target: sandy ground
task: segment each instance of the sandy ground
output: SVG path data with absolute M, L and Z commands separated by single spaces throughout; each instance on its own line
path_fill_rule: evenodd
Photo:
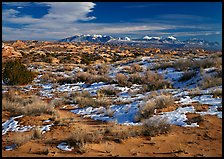
M 63 123 L 53 127 L 50 131 L 46 132 L 40 139 L 30 140 L 23 144 L 19 147 L 12 151 L 5 151 L 4 146 L 8 145 L 7 138 L 16 138 L 18 133 L 10 132 L 2 136 L 2 157 L 15 157 L 28 156 L 32 157 L 36 156 L 47 157 L 79 157 L 77 156 L 86 157 L 92 156 L 97 157 L 101 157 L 105 156 L 112 157 L 124 156 L 131 157 L 145 156 L 154 157 L 186 157 L 184 156 L 199 157 L 222 157 L 222 119 L 217 118 L 216 116 L 206 115 L 203 121 L 199 123 L 200 127 L 181 127 L 173 125 L 171 126 L 171 130 L 168 134 L 164 134 L 153 137 L 137 136 L 139 137 L 130 137 L 119 142 L 101 139 L 103 140 L 98 143 L 86 143 L 81 153 L 74 150 L 69 152 L 60 150 L 56 146 L 71 133 L 69 128 L 72 126 L 82 126 L 87 127 L 90 132 L 101 128 L 112 127 L 114 123 L 107 123 L 85 118 L 85 120 L 78 115 L 66 110 L 59 110 L 60 117 L 63 119 Z M 24 125 L 31 124 L 41 125 L 41 121 L 48 119 L 50 117 L 44 114 L 43 116 L 33 117 L 24 117 L 18 120 Z M 4 121 L 9 118 L 9 113 L 2 111 L 2 120 Z M 188 114 L 188 118 L 198 116 L 195 114 Z M 48 140 L 52 142 L 47 143 Z M 30 132 L 24 132 L 25 134 Z

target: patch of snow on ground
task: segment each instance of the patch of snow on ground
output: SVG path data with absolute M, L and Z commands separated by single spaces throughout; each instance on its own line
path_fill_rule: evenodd
M 22 116 L 13 117 L 8 120 L 2 124 L 2 135 L 6 134 L 8 131 L 22 132 L 31 130 L 32 128 L 32 126 L 26 126 L 20 127 L 17 120 L 16 122 L 14 119 L 20 118 L 24 115 L 20 115 Z
M 65 142 L 63 142 L 59 144 L 58 143 L 57 148 L 62 150 L 65 151 L 71 151 L 75 148 L 70 146 Z
M 220 106 L 223 104 L 221 104 L 222 102 L 222 98 L 213 98 L 213 96 L 211 95 L 200 95 L 202 96 L 197 96 L 192 99 L 192 100 L 197 101 L 202 104 L 208 104 L 214 106 Z
M 15 149 L 16 148 L 16 144 L 11 144 L 13 145 L 6 146 L 3 148 L 7 151 L 10 151 Z
M 159 115 L 163 118 L 166 118 L 168 122 L 168 123 L 180 126 L 187 127 L 193 127 L 197 126 L 198 127 L 197 123 L 193 123 L 190 125 L 185 122 L 186 121 L 187 121 L 186 113 L 194 113 L 195 111 L 194 107 L 192 106 L 188 107 L 180 107 L 177 109 L 173 111 L 169 112 L 164 112 L 160 114 L 162 115 Z M 156 117 L 157 117 L 157 115 L 155 115 L 151 118 Z
M 43 134 L 47 131 L 50 131 L 51 126 L 55 125 L 54 124 L 51 124 L 43 126 L 41 128 L 42 135 Z
M 136 114 L 139 110 L 138 105 L 142 102 L 138 101 L 136 101 L 130 104 L 114 105 L 109 108 L 111 112 L 112 110 L 113 112 L 113 116 L 108 116 L 107 109 L 102 107 L 98 108 L 89 107 L 76 109 L 75 110 L 71 110 L 71 112 L 78 114 L 84 115 L 84 117 L 89 117 L 95 120 L 110 121 L 115 121 L 120 124 L 132 124 L 130 123 L 136 124 L 134 118 Z

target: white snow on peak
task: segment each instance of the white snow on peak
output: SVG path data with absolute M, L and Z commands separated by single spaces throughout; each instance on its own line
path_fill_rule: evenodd
M 149 40 L 153 37 L 145 36 L 144 36 L 143 39 L 147 39 Z
M 128 37 L 125 37 L 125 40 L 130 41 L 132 40 Z
M 155 39 L 160 40 L 162 38 L 158 37 L 152 37 L 152 39 Z
M 102 35 L 93 34 L 93 37 L 98 38 L 98 37 L 102 38 Z
M 144 36 L 143 39 L 152 40 L 150 39 L 160 40 L 162 38 L 158 37 L 154 37 Z
M 172 36 L 168 36 L 167 38 L 169 39 L 176 40 L 176 38 Z

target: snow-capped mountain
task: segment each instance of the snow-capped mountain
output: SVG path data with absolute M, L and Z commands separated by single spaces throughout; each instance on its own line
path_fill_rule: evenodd
M 95 34 L 91 35 L 87 34 L 88 35 L 77 35 L 63 39 L 59 40 L 59 42 L 107 42 L 113 39 L 113 37 L 112 36 L 104 35 L 99 35 Z
M 153 37 L 145 36 L 141 39 L 146 40 L 160 40 L 162 38 L 158 37 Z
M 196 39 L 196 38 L 183 41 L 178 40 L 176 37 L 172 36 L 165 37 L 149 36 L 147 35 L 140 38 L 122 37 L 115 38 L 111 36 L 107 35 L 103 35 L 95 34 L 91 35 L 88 34 L 84 35 L 74 35 L 74 36 L 59 40 L 59 42 L 92 42 L 111 43 L 118 43 L 137 44 L 149 45 L 152 47 L 161 47 L 170 48 L 183 48 L 181 47 L 189 48 L 196 47 L 200 48 L 213 49 L 221 49 L 221 47 L 219 43 L 217 42 L 209 42 L 205 40 Z

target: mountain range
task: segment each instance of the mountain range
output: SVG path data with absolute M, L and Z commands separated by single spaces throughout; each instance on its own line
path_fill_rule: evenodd
M 221 45 L 217 42 L 211 42 L 204 40 L 195 38 L 183 41 L 178 40 L 177 38 L 173 36 L 169 36 L 164 38 L 160 37 L 143 36 L 142 38 L 138 38 L 122 37 L 115 38 L 109 35 L 96 35 L 98 34 L 88 35 L 90 34 L 84 35 L 75 35 L 74 36 L 58 40 L 60 42 L 91 42 L 110 43 L 118 44 L 121 43 L 125 44 L 136 45 L 134 44 L 152 47 L 169 48 L 199 48 L 217 50 L 221 49 Z

